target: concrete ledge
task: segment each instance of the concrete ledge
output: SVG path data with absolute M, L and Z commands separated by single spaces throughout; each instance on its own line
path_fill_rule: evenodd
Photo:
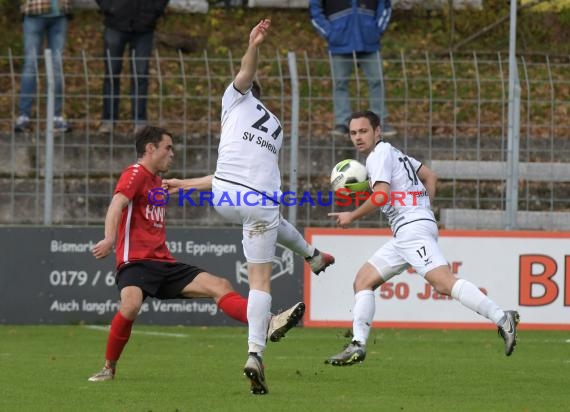
M 499 210 L 448 209 L 441 209 L 440 222 L 446 229 L 505 229 L 506 221 L 506 212 Z M 552 212 L 530 211 L 521 211 L 517 213 L 517 229 L 526 230 L 556 230 L 565 231 L 570 230 L 570 212 Z
M 468 161 L 432 160 L 430 168 L 435 171 L 439 178 L 444 179 L 471 180 L 506 180 L 507 166 L 506 162 L 492 161 Z M 570 182 L 570 163 L 547 163 L 523 162 L 519 164 L 519 180 L 551 182 Z

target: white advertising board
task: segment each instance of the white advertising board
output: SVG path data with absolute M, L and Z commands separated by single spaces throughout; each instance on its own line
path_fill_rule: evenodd
M 570 233 L 561 233 L 502 231 L 440 231 L 439 246 L 456 276 L 469 280 L 480 288 L 503 309 L 517 309 L 521 316 L 521 328 L 570 330 Z M 304 326 L 319 326 L 352 327 L 353 290 L 352 285 L 356 273 L 363 263 L 380 247 L 392 237 L 389 230 L 345 229 L 324 229 L 310 228 L 305 230 L 305 237 L 318 248 L 335 255 L 336 263 L 319 276 L 311 274 L 306 264 L 304 297 L 307 308 L 304 320 Z M 409 328 L 455 328 L 474 329 L 495 327 L 488 320 L 474 313 L 449 297 L 437 294 L 422 277 L 408 271 L 394 277 L 375 291 L 376 309 L 373 326 Z

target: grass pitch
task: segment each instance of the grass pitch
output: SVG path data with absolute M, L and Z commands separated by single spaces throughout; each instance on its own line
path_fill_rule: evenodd
M 248 382 L 242 373 L 247 351 L 247 330 L 240 327 L 155 327 L 135 325 L 131 339 L 124 352 L 114 382 L 88 383 L 87 378 L 103 366 L 107 329 L 81 326 L 5 326 L 0 326 L 0 411 L 7 411 L 300 411 L 568 411 L 570 407 L 570 332 L 519 331 L 519 346 L 511 357 L 504 357 L 502 340 L 492 331 L 391 330 L 373 330 L 367 349 L 367 358 L 364 363 L 349 367 L 334 367 L 324 364 L 325 358 L 339 351 L 347 340 L 339 329 L 294 329 L 279 343 L 270 343 L 265 357 L 266 373 L 270 393 L 265 396 L 250 395 Z

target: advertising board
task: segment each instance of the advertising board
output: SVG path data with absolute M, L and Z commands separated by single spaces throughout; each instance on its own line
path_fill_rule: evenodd
M 521 316 L 521 328 L 570 330 L 570 234 L 555 232 L 485 231 L 444 231 L 440 232 L 439 245 L 454 274 L 473 283 L 504 309 L 517 309 Z M 321 326 L 352 327 L 353 281 L 359 268 L 374 252 L 391 238 L 390 230 L 342 229 L 318 229 L 310 228 L 305 231 L 305 237 L 319 248 L 333 254 L 337 262 L 323 274 L 317 277 L 305 270 L 304 298 L 307 308 L 304 326 Z M 437 293 L 422 277 L 409 270 L 394 277 L 375 291 L 376 301 L 375 326 L 410 328 L 490 328 L 494 327 L 488 320 L 474 313 L 449 297 Z
M 0 269 L 0 324 L 39 324 L 108 323 L 118 308 L 119 294 L 115 282 L 115 260 L 114 253 L 99 261 L 92 256 L 91 249 L 103 236 L 103 228 L 90 227 L 85 228 L 2 227 L 0 231 L 0 253 L 2 265 Z M 202 268 L 211 273 L 227 278 L 241 295 L 248 297 L 247 271 L 241 244 L 241 229 L 182 229 L 170 228 L 168 232 L 167 244 L 176 259 Z M 226 325 L 240 324 L 221 313 L 212 299 L 171 300 L 163 301 L 148 298 L 144 302 L 137 322 L 151 324 Z M 274 290 L 272 308 L 276 312 L 286 308 L 302 298 L 302 274 L 303 260 L 279 245 L 273 263 L 272 286 Z

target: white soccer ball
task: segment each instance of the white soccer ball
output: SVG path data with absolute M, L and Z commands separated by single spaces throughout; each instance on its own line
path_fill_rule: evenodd
M 366 167 L 359 162 L 353 159 L 346 159 L 336 164 L 331 173 L 331 184 L 333 191 L 336 191 L 343 188 L 349 189 L 352 191 L 365 191 L 369 190 L 369 186 Z

